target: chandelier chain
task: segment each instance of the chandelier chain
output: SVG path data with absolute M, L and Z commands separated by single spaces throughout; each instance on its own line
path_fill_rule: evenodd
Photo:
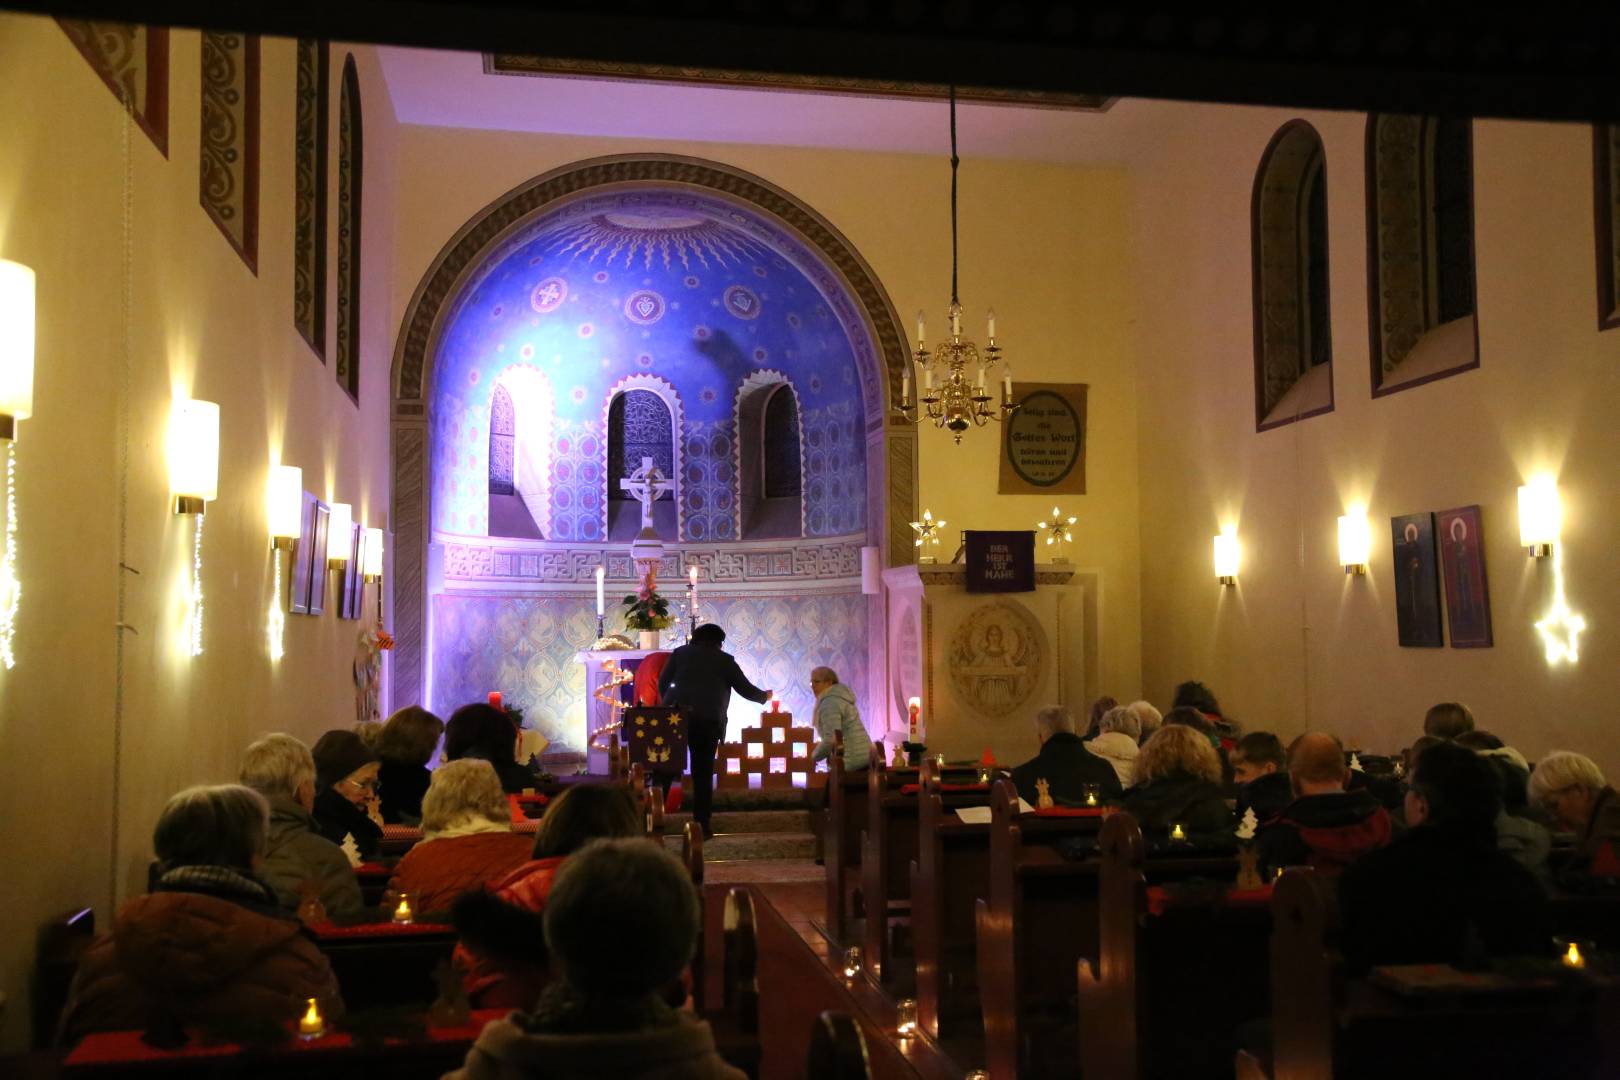
M 956 115 L 956 97 L 954 83 L 949 88 L 950 135 L 951 147 L 951 189 L 950 200 L 952 243 L 951 300 L 953 305 L 959 304 L 958 285 L 958 235 L 957 212 L 958 175 L 959 161 L 957 146 Z

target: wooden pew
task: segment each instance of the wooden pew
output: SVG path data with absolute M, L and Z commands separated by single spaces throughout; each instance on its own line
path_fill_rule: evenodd
M 1140 827 L 1128 813 L 1111 814 L 1099 834 L 1098 909 L 1098 949 L 1094 960 L 1081 959 L 1078 970 L 1081 1069 L 1087 1075 L 1125 1078 L 1211 1075 L 1221 1073 L 1229 1062 L 1235 1029 L 1269 1012 L 1270 890 L 1249 894 L 1196 896 L 1155 913 L 1147 878 L 1147 849 Z M 1153 867 L 1160 878 L 1183 870 L 1190 864 L 1178 861 Z M 1225 859 L 1214 865 L 1224 871 Z
M 981 1033 L 976 966 L 975 904 L 987 893 L 990 825 L 964 823 L 946 806 L 931 764 L 924 763 L 918 801 L 918 854 L 910 869 L 911 924 L 919 1024 L 932 1039 Z
M 865 1039 L 859 1025 L 848 1014 L 824 1011 L 813 1022 L 804 1075 L 815 1080 L 868 1080 L 871 1075 L 869 1058 Z
M 722 995 L 719 1009 L 709 1012 L 706 1017 L 714 1031 L 717 1049 L 727 1061 L 754 1077 L 758 1076 L 761 1053 L 759 1021 L 758 948 L 753 896 L 746 887 L 735 887 L 727 891 L 724 902 L 723 917 Z
M 826 928 L 830 939 L 841 944 L 852 943 L 851 920 L 855 914 L 854 900 L 857 890 L 862 830 L 866 821 L 867 779 L 860 770 L 852 776 L 844 770 L 841 733 L 835 733 L 834 749 L 830 758 L 827 783 L 828 812 L 824 830 L 824 858 L 826 877 Z
M 657 840 L 661 843 L 664 830 L 664 815 L 665 801 L 663 789 L 656 785 L 648 785 L 644 801 L 648 837 Z
M 455 929 L 447 924 L 418 923 L 404 931 L 394 930 L 388 923 L 347 927 L 321 926 L 307 928 L 317 946 L 330 962 L 349 1012 L 381 1007 L 419 1006 L 425 1009 L 438 997 L 439 989 L 434 975 L 440 963 L 449 959 L 457 939 Z
M 43 1050 L 54 1045 L 58 1026 L 82 957 L 95 938 L 95 916 L 92 908 L 84 907 L 71 910 L 43 925 L 37 935 L 32 993 L 33 1003 L 33 1046 Z
M 1097 835 L 1104 818 L 1016 816 L 1016 791 L 1010 781 L 998 781 L 993 792 L 988 895 L 976 904 L 977 956 L 986 1063 L 993 1078 L 1073 1074 L 1079 1051 L 1077 970 L 1080 958 L 1096 958 L 1099 948 L 1099 859 L 1067 859 L 1055 846 L 1059 840 Z M 1145 867 L 1149 882 L 1201 877 L 1230 881 L 1236 875 L 1236 860 L 1228 856 L 1209 857 L 1189 848 L 1149 862 Z
M 683 833 L 682 859 L 698 895 L 700 903 L 700 912 L 698 939 L 691 964 L 691 993 L 695 1010 L 703 1012 L 706 992 L 706 952 L 704 928 L 706 921 L 700 914 L 704 895 L 704 872 L 703 837 L 701 824 L 690 820 L 685 823 Z
M 1557 989 L 1537 988 L 1518 981 L 1496 990 L 1471 989 L 1465 994 L 1402 995 L 1377 984 L 1376 979 L 1347 977 L 1335 945 L 1338 923 L 1332 883 L 1306 868 L 1290 868 L 1278 881 L 1273 899 L 1271 1069 L 1265 1073 L 1257 1056 L 1238 1055 L 1245 1075 L 1268 1075 L 1275 1080 L 1330 1080 L 1334 1076 L 1401 1075 L 1612 1077 L 1620 1074 L 1620 984 L 1612 977 L 1589 984 L 1570 982 Z
M 863 834 L 861 864 L 861 894 L 866 916 L 863 938 L 863 950 L 867 970 L 881 983 L 891 983 L 903 973 L 896 970 L 894 929 L 913 930 L 911 883 L 914 865 L 918 860 L 921 829 L 920 814 L 922 790 L 930 785 L 948 813 L 962 806 L 985 806 L 989 800 L 988 787 L 970 792 L 944 791 L 941 785 L 948 780 L 954 785 L 976 787 L 976 768 L 957 769 L 949 778 L 936 775 L 934 762 L 926 761 L 915 771 L 874 768 L 868 771 L 867 824 Z M 901 954 L 908 957 L 912 950 L 907 946 Z M 907 794 L 908 785 L 920 790 Z

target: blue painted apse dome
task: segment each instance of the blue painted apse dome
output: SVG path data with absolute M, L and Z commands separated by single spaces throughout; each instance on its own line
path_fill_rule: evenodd
M 783 223 L 714 195 L 686 189 L 642 188 L 580 197 L 530 223 L 475 272 L 452 308 L 434 360 L 432 419 L 434 528 L 440 535 L 500 535 L 504 526 L 490 527 L 491 421 L 497 386 L 505 387 L 498 424 L 510 427 L 509 443 L 496 439 L 498 492 L 515 489 L 534 518 L 533 536 L 560 542 L 603 541 L 608 518 L 607 436 L 610 403 L 617 394 L 642 389 L 660 396 L 671 415 L 676 488 L 666 513 L 678 517 L 679 539 L 703 543 L 740 539 L 742 472 L 760 470 L 758 436 L 739 448 L 739 409 L 749 390 L 786 381 L 796 397 L 801 450 L 803 534 L 816 538 L 864 532 L 867 506 L 864 422 L 866 395 L 876 393 L 877 362 L 857 307 L 834 274 Z

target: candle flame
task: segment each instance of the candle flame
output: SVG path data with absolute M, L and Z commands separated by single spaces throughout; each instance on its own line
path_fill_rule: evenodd
M 1567 950 L 1564 956 L 1563 960 L 1566 966 L 1578 968 L 1584 966 L 1584 959 L 1581 954 L 1577 943 L 1572 941 L 1568 945 Z
M 1185 840 L 1185 833 L 1181 824 L 1177 823 L 1173 827 L 1171 834 L 1171 838 L 1177 840 Z

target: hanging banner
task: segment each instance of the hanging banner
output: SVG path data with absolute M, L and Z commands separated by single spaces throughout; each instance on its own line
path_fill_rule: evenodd
M 983 531 L 967 530 L 965 534 L 965 591 L 970 592 L 1026 592 L 1035 590 L 1034 531 Z
M 1020 407 L 1004 421 L 998 492 L 1002 494 L 1085 494 L 1086 490 L 1085 460 L 1087 384 L 1014 383 L 1013 394 Z

